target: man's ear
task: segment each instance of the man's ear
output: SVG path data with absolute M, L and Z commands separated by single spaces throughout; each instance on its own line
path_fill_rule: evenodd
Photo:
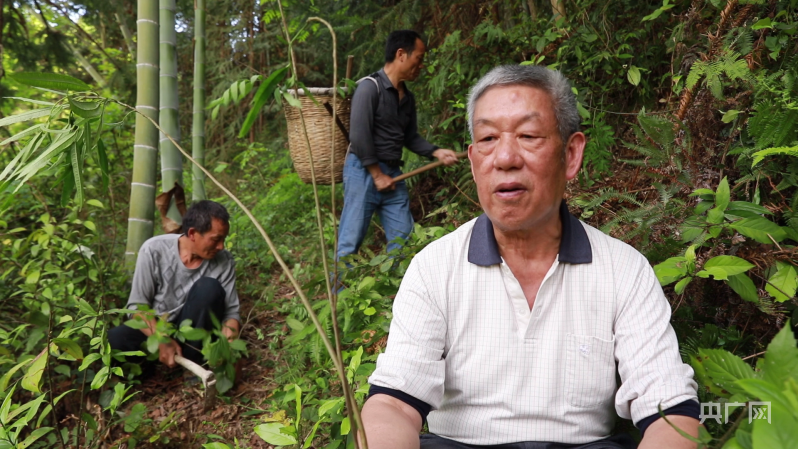
M 581 168 L 586 142 L 586 136 L 581 132 L 577 132 L 571 135 L 566 145 L 565 152 L 566 180 L 570 180 L 575 177 Z
M 472 179 L 476 180 L 475 179 L 474 168 L 474 164 L 472 158 L 473 150 L 473 144 L 469 144 L 467 151 L 470 164 L 470 168 L 472 175 Z
M 196 228 L 190 227 L 185 233 L 188 238 L 193 241 L 195 236 L 196 236 L 197 232 Z

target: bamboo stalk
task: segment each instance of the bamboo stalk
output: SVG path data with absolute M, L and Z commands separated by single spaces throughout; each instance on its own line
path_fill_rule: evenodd
M 180 131 L 178 119 L 178 95 L 177 72 L 176 36 L 175 27 L 175 0 L 160 0 L 159 12 L 160 12 L 160 103 L 159 123 L 161 127 L 179 143 L 180 139 Z M 161 154 L 161 168 L 162 188 L 164 192 L 171 190 L 177 184 L 183 185 L 182 157 L 172 142 L 161 133 L 159 137 L 159 147 Z M 166 216 L 178 224 L 182 223 L 182 217 L 176 206 L 176 203 L 172 197 Z
M 194 61 L 193 113 L 192 136 L 192 156 L 201 166 L 205 166 L 205 83 L 206 79 L 205 70 L 205 52 L 206 46 L 205 23 L 206 15 L 205 0 L 195 0 L 195 38 Z M 205 174 L 196 166 L 192 166 L 193 175 L 192 192 L 192 197 L 194 201 L 206 199 L 205 184 Z
M 159 91 L 158 87 L 159 65 L 159 39 L 158 0 L 138 0 L 137 25 L 138 40 L 137 63 L 137 82 L 136 119 L 134 153 L 128 224 L 128 231 L 125 258 L 127 269 L 133 272 L 138 251 L 143 243 L 153 235 L 153 225 L 156 176 L 156 160 L 158 145 L 158 130 L 149 121 L 158 119 Z

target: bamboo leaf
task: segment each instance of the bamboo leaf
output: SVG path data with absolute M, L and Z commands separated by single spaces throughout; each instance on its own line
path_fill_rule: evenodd
M 239 83 L 237 82 L 233 82 L 229 90 L 232 101 L 236 103 L 240 100 L 239 95 Z
M 75 187 L 76 195 L 76 202 L 79 208 L 83 203 L 84 198 L 83 195 L 83 183 L 82 172 L 81 168 L 80 159 L 78 155 L 78 148 L 77 143 L 73 143 L 71 150 L 71 163 L 74 174 Z
M 253 105 L 248 113 L 241 130 L 239 134 L 239 138 L 245 137 L 251 127 L 254 123 L 263 107 L 270 99 L 274 94 L 276 88 L 283 79 L 288 69 L 287 66 L 273 72 L 259 87 L 253 99 Z
M 6 126 L 24 121 L 28 121 L 45 116 L 49 116 L 52 110 L 48 108 L 46 109 L 37 109 L 25 112 L 24 113 L 6 117 L 0 119 L 0 126 Z
M 31 134 L 37 131 L 40 131 L 43 125 L 42 124 L 38 124 L 30 127 L 6 139 L 0 143 L 0 147 L 2 147 L 19 140 L 26 136 Z
M 69 200 L 71 197 L 74 190 L 75 183 L 74 180 L 74 173 L 72 169 L 71 170 L 71 165 L 67 165 L 65 171 L 62 184 L 61 201 L 61 206 L 65 207 L 69 204 Z
M 99 117 L 104 112 L 100 102 L 88 102 L 75 100 L 70 96 L 68 99 L 73 113 L 78 116 L 87 119 Z
M 72 91 L 88 91 L 92 88 L 82 81 L 67 75 L 51 73 L 20 72 L 8 75 L 10 78 L 22 84 L 34 87 L 38 87 L 42 88 Z
M 54 428 L 50 427 L 42 427 L 32 431 L 30 435 L 22 442 L 17 445 L 17 449 L 26 449 L 40 438 L 50 432 Z
M 108 163 L 107 152 L 103 142 L 100 138 L 97 143 L 98 162 L 101 170 L 102 178 L 102 184 L 103 190 L 107 190 L 109 182 L 109 168 Z
M 50 107 L 55 106 L 55 103 L 45 101 L 37 100 L 21 97 L 4 97 L 4 98 L 17 100 L 34 104 L 39 105 L 46 106 Z

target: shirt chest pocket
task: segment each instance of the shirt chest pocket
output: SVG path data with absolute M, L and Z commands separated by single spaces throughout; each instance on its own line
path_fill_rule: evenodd
M 594 408 L 611 399 L 616 389 L 614 353 L 614 340 L 605 340 L 590 336 L 567 334 L 566 351 L 566 394 L 568 402 L 571 406 L 583 408 Z

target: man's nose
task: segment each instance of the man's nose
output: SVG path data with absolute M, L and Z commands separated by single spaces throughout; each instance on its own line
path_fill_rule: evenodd
M 519 169 L 523 164 L 523 159 L 521 153 L 521 149 L 518 142 L 512 136 L 501 134 L 494 150 L 495 155 L 494 160 L 494 168 L 504 170 Z
M 224 241 L 220 241 L 216 246 L 216 249 L 219 250 L 223 250 L 224 248 Z

